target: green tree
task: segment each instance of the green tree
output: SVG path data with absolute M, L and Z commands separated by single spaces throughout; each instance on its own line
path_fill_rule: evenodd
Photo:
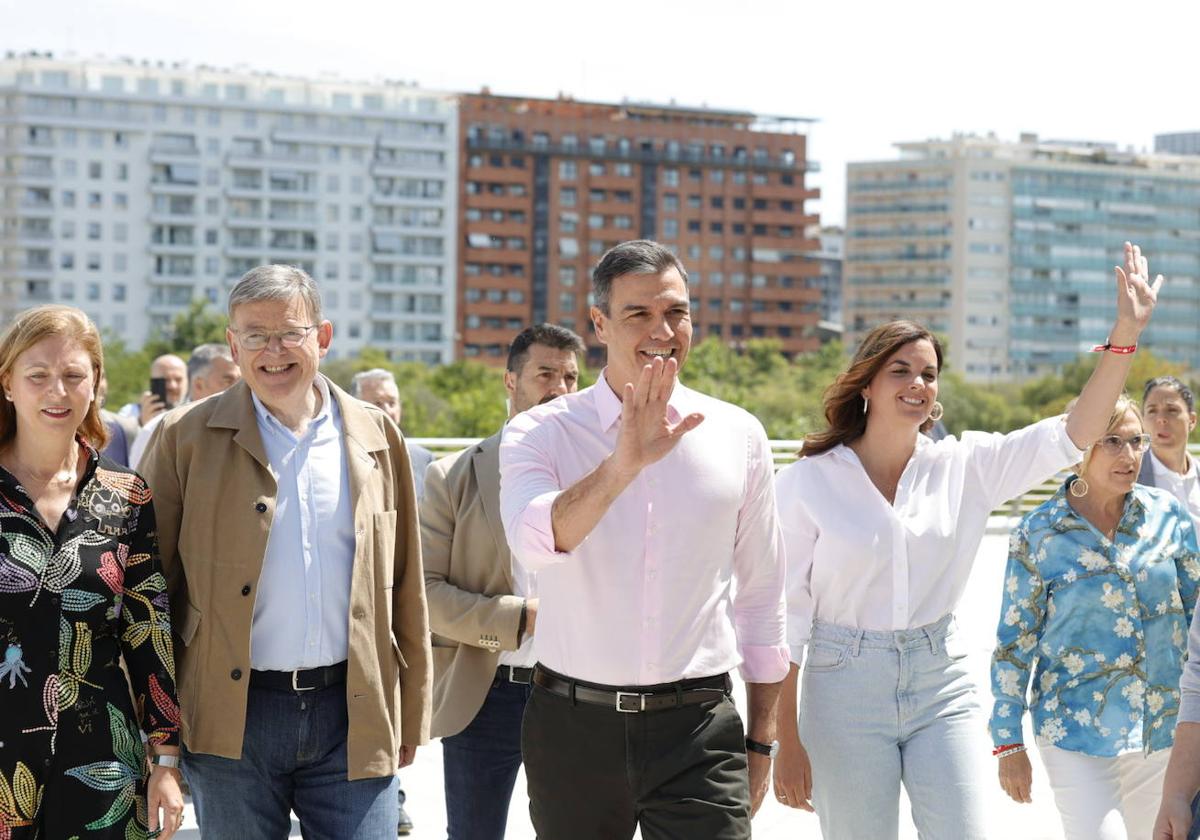
M 224 313 L 211 310 L 207 301 L 196 299 L 190 304 L 187 310 L 177 315 L 168 327 L 162 329 L 147 342 L 144 349 L 153 357 L 168 353 L 176 353 L 186 358 L 196 346 L 206 343 L 225 343 L 228 320 Z

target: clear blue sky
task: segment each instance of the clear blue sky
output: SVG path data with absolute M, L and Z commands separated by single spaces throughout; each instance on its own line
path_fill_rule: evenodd
M 813 181 L 825 194 L 816 206 L 827 223 L 841 223 L 844 211 L 844 172 L 846 161 L 893 157 L 892 143 L 970 130 L 1014 139 L 1023 130 L 1054 138 L 1097 139 L 1150 148 L 1154 133 L 1200 128 L 1195 62 L 1200 6 L 1151 0 L 1135 3 L 1007 0 L 1003 3 L 860 0 L 856 3 L 753 0 L 741 3 L 607 0 L 595 3 L 457 0 L 304 2 L 273 0 L 74 0 L 0 0 L 0 48 L 16 50 L 38 49 L 87 57 L 102 55 L 235 66 L 301 75 L 412 79 L 432 88 L 552 96 L 561 91 L 586 99 L 670 101 L 815 117 L 809 152 L 823 167 Z

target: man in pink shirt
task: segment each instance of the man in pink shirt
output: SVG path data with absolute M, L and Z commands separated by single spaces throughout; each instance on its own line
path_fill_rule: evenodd
M 685 267 L 670 251 L 657 243 L 633 240 L 610 249 L 594 271 L 592 319 L 609 361 L 596 385 L 517 416 L 506 427 L 501 446 L 501 516 L 513 556 L 538 577 L 540 598 L 533 693 L 526 708 L 522 740 L 534 826 L 541 840 L 632 837 L 639 824 L 643 838 L 745 838 L 769 781 L 779 684 L 789 669 L 784 626 L 785 570 L 773 489 L 771 452 L 761 423 L 741 409 L 690 390 L 675 381 L 690 347 L 691 327 Z M 729 671 L 738 665 L 747 684 L 746 730 L 731 699 Z

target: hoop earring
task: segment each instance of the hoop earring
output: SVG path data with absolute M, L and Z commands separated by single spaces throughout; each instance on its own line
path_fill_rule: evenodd
M 864 396 L 863 399 L 864 400 L 862 412 L 864 415 L 868 413 L 869 401 L 869 397 Z
M 1071 484 L 1069 489 L 1072 496 L 1079 498 L 1084 497 L 1089 491 L 1089 486 L 1085 479 L 1079 475 Z
M 928 419 L 933 422 L 937 422 L 944 416 L 944 406 L 939 402 L 935 401 Z

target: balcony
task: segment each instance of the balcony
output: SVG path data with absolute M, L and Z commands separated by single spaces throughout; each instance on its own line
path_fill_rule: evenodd
M 469 151 L 492 152 L 504 152 L 595 160 L 657 164 L 669 166 L 706 165 L 712 167 L 758 171 L 803 172 L 807 168 L 795 160 L 765 159 L 750 155 L 724 156 L 714 157 L 706 150 L 699 152 L 681 149 L 672 151 L 662 148 L 634 148 L 632 144 L 625 149 L 607 144 L 603 150 L 594 150 L 587 144 L 571 145 L 523 140 L 467 135 L 466 146 Z M 624 178 L 626 184 L 630 179 Z

